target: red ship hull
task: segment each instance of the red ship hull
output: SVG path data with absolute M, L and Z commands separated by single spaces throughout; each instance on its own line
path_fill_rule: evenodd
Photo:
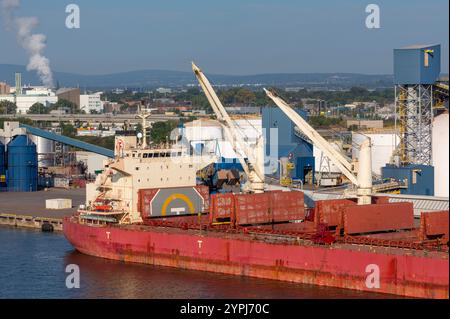
M 422 298 L 448 298 L 449 276 L 448 252 L 427 252 L 419 250 L 362 245 L 336 244 L 328 246 L 311 244 L 307 245 L 295 243 L 289 244 L 263 241 L 249 234 L 187 229 L 138 225 L 125 226 L 92 225 L 79 223 L 77 217 L 65 219 L 63 223 L 64 234 L 72 245 L 81 252 L 89 255 L 128 262 L 132 262 L 230 274 L 341 288 Z M 370 265 L 376 265 L 379 270 L 379 287 L 372 288 L 366 282 L 374 278 Z

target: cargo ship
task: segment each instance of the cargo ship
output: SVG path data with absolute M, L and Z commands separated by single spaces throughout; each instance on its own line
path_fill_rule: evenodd
M 412 203 L 388 203 L 387 198 L 373 197 L 373 204 L 359 206 L 351 199 L 317 201 L 311 210 L 304 207 L 304 194 L 300 191 L 267 191 L 263 193 L 247 194 L 219 193 L 210 195 L 208 186 L 197 185 L 198 171 L 214 161 L 213 157 L 192 155 L 185 149 L 140 149 L 128 144 L 135 136 L 117 138 L 117 150 L 123 154 L 106 164 L 104 172 L 98 175 L 95 183 L 87 184 L 87 204 L 74 215 L 63 219 L 64 235 L 76 249 L 85 254 L 116 260 L 231 274 L 416 297 L 437 298 L 448 298 L 448 212 L 422 213 L 419 229 L 414 224 Z M 380 280 L 372 285 L 371 279 Z
M 313 207 L 306 207 L 304 193 L 295 189 L 268 190 L 252 165 L 246 165 L 248 159 L 243 159 L 244 173 L 231 170 L 216 172 L 220 185 L 228 185 L 227 192 L 214 190 L 205 181 L 211 173 L 209 169 L 218 159 L 213 153 L 196 153 L 191 147 L 178 143 L 162 147 L 148 146 L 145 139 L 146 115 L 142 115 L 144 135 L 130 134 L 115 137 L 115 158 L 107 161 L 103 171 L 94 182 L 86 185 L 86 204 L 73 215 L 64 219 L 63 230 L 68 241 L 81 253 L 114 260 L 269 279 L 411 297 L 428 298 L 448 298 L 449 278 L 448 244 L 449 230 L 448 222 L 449 212 L 422 212 L 419 224 L 415 221 L 412 203 L 390 203 L 388 197 L 376 196 L 363 189 L 345 199 L 316 201 Z M 211 89 L 207 81 L 203 91 Z M 250 181 L 257 187 L 246 187 Z M 217 98 L 213 93 L 211 103 Z M 222 119 L 227 122 L 226 113 Z

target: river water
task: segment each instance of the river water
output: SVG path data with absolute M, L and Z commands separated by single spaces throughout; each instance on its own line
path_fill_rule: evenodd
M 61 233 L 45 233 L 35 230 L 0 227 L 0 298 L 162 298 L 265 298 L 386 298 L 385 295 L 358 292 L 340 289 L 314 286 L 227 275 L 137 264 L 126 263 L 88 256 L 75 251 Z M 77 264 L 80 270 L 80 288 L 67 289 L 65 268 L 69 264 Z

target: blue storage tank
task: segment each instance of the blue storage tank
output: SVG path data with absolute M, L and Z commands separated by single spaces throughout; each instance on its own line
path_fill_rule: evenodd
M 38 164 L 36 146 L 26 135 L 18 135 L 7 145 L 7 161 L 8 165 L 7 176 L 7 190 L 13 192 L 24 192 L 37 191 L 38 169 Z
M 6 169 L 6 162 L 5 147 L 3 143 L 1 141 L 0 143 L 0 187 L 4 186 Z

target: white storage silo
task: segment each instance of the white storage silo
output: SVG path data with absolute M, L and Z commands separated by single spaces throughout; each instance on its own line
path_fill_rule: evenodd
M 442 197 L 449 197 L 449 113 L 444 113 L 434 118 L 432 132 L 432 160 L 434 168 L 434 172 L 435 176 L 434 181 L 434 190 L 435 196 Z
M 381 168 L 390 162 L 393 153 L 399 143 L 400 139 L 399 135 L 394 132 L 384 131 L 386 132 L 374 133 L 369 132 L 367 133 L 361 133 L 353 132 L 352 135 L 352 157 L 358 160 L 359 154 L 359 146 L 368 136 L 371 140 L 372 146 L 372 172 L 376 174 L 381 175 Z
M 49 167 L 54 165 L 55 142 L 38 136 L 30 135 L 30 139 L 36 144 L 36 148 L 38 155 L 38 166 L 41 167 Z

